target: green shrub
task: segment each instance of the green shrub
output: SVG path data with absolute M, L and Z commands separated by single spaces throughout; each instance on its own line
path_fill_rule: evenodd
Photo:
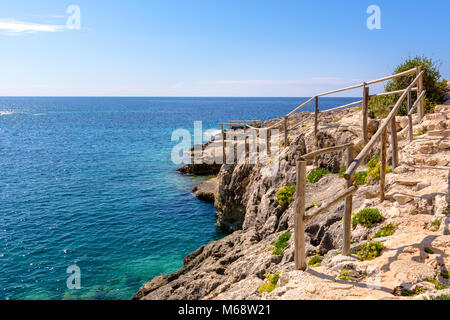
M 380 242 L 368 242 L 358 247 L 357 255 L 361 261 L 367 260 L 371 260 L 381 255 L 381 253 L 384 247 L 382 243 Z
M 398 226 L 395 224 L 388 224 L 388 225 L 381 227 L 375 235 L 374 237 L 377 238 L 390 236 L 394 234 L 397 229 Z
M 364 185 L 367 177 L 368 173 L 367 171 L 359 171 L 354 174 L 355 178 L 354 184 L 357 185 Z
M 441 226 L 441 221 L 439 220 L 435 220 L 432 222 L 432 226 L 439 227 Z
M 322 177 L 328 174 L 329 174 L 333 173 L 328 170 L 323 168 L 317 168 L 309 173 L 307 177 L 307 180 L 311 183 L 315 183 L 319 181 Z
M 432 249 L 428 248 L 424 248 L 424 251 L 429 254 L 434 254 L 434 251 Z
M 344 177 L 344 175 L 347 169 L 346 166 L 344 166 L 340 168 L 339 173 L 339 177 L 342 177 L 340 178 Z
M 425 112 L 429 113 L 434 111 L 434 105 L 438 104 L 442 102 L 445 94 L 447 84 L 445 80 L 441 79 L 440 69 L 441 63 L 432 59 L 427 58 L 423 56 L 408 57 L 394 70 L 394 74 L 400 73 L 404 71 L 408 70 L 417 66 L 423 66 L 425 71 L 423 78 L 423 84 L 426 91 L 425 107 Z M 369 101 L 369 108 L 373 111 L 376 116 L 381 116 L 385 117 L 388 113 L 388 105 L 394 105 L 401 95 L 399 94 L 394 95 L 384 96 L 371 98 Z M 407 88 L 417 75 L 413 72 L 412 74 L 396 78 L 391 80 L 386 84 L 385 89 L 387 91 L 394 91 Z M 398 115 L 407 115 L 407 104 L 406 99 L 399 108 Z M 415 101 L 417 97 L 417 93 L 413 92 L 412 97 L 413 101 Z
M 353 216 L 352 222 L 353 226 L 360 224 L 368 228 L 372 226 L 372 224 L 380 222 L 383 220 L 383 217 L 377 208 L 365 208 Z
M 447 270 L 442 270 L 440 274 L 443 278 L 448 279 L 450 278 L 450 272 Z
M 416 286 L 414 289 L 415 290 L 411 290 L 403 289 L 401 290 L 402 296 L 414 296 L 420 294 L 426 290 L 424 288 L 420 286 Z
M 440 296 L 433 296 L 428 299 L 429 298 L 424 298 L 424 300 L 450 300 L 450 295 L 444 295 Z
M 313 201 L 311 205 L 312 206 L 318 208 L 320 208 L 322 204 L 316 201 Z
M 446 208 L 445 207 L 442 213 L 444 214 L 442 215 L 448 216 L 450 213 L 450 205 L 448 204 Z
M 340 279 L 345 281 L 349 281 L 351 280 L 349 275 L 349 271 L 344 269 L 340 272 L 339 280 Z
M 272 254 L 273 255 L 282 255 L 284 251 L 284 250 L 288 245 L 288 241 L 289 241 L 291 237 L 291 233 L 289 232 L 287 232 L 283 234 L 276 240 Z
M 433 278 L 426 278 L 428 279 L 424 280 L 435 285 L 435 289 L 438 290 L 443 290 L 444 288 L 443 284 L 440 281 Z
M 377 155 L 369 161 L 367 170 L 368 172 L 366 177 L 364 183 L 368 184 L 369 183 L 380 179 L 381 169 L 380 155 Z M 392 166 L 387 166 L 386 169 L 386 173 L 388 173 L 392 172 Z
M 287 207 L 293 200 L 293 197 L 295 193 L 296 189 L 296 185 L 288 185 L 279 189 L 279 190 L 276 194 L 276 196 L 278 200 L 279 205 L 283 207 Z
M 276 271 L 273 275 L 269 273 L 265 274 L 264 276 L 266 280 L 266 282 L 262 283 L 259 288 L 258 291 L 260 293 L 266 292 L 269 293 L 273 291 L 277 286 L 277 285 L 279 278 L 280 272 L 278 271 Z
M 415 136 L 414 134 L 414 137 L 418 137 L 423 135 L 427 132 L 427 128 L 425 127 L 421 127 L 423 128 L 419 128 L 416 134 Z
M 317 267 L 321 266 L 321 262 L 325 258 L 319 255 L 316 255 L 312 257 L 308 260 L 308 265 L 312 267 Z

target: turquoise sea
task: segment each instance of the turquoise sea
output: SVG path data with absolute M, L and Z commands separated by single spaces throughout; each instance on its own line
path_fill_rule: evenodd
M 58 98 L 2 97 L 0 104 L 0 299 L 130 299 L 143 283 L 162 273 L 171 273 L 182 266 L 184 256 L 201 246 L 226 235 L 215 225 L 215 210 L 213 205 L 201 202 L 191 195 L 191 188 L 203 178 L 183 176 L 175 171 L 177 166 L 170 161 L 171 149 L 177 144 L 171 141 L 172 130 L 183 128 L 193 132 L 194 121 L 202 120 L 204 129 L 218 128 L 217 122 L 240 119 L 267 119 L 284 115 L 307 99 L 303 98 Z M 81 269 L 81 290 L 67 289 L 67 268 L 75 264 Z M 320 107 L 326 109 L 358 100 L 354 98 L 323 98 Z

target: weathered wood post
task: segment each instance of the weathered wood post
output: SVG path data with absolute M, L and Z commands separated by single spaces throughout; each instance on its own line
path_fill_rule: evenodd
M 284 147 L 286 148 L 288 145 L 288 131 L 287 126 L 288 120 L 288 116 L 285 116 L 284 119 Z
M 271 133 L 271 129 L 269 128 L 267 129 L 266 130 L 266 152 L 267 156 L 270 156 L 270 143 Z
M 366 83 L 364 83 L 363 90 L 363 101 L 362 105 L 363 123 L 363 135 L 364 143 L 368 143 L 369 139 L 368 136 L 368 114 L 369 94 L 369 87 L 366 86 Z
M 393 170 L 398 167 L 399 162 L 398 155 L 398 142 L 396 124 L 396 117 L 395 114 L 392 118 L 391 123 L 391 138 L 392 158 L 392 168 Z M 389 108 L 390 112 L 391 112 L 393 108 L 391 105 Z
M 408 91 L 407 101 L 408 105 L 408 127 L 409 141 L 413 141 L 413 124 L 411 111 L 412 105 L 412 96 L 411 91 Z
M 422 99 L 420 99 L 418 110 L 418 117 L 419 117 L 418 121 L 421 122 L 424 116 L 424 109 L 425 97 L 422 97 Z M 423 75 L 421 75 L 418 80 L 417 85 L 418 90 L 417 91 L 417 95 L 419 96 L 423 90 Z M 417 69 L 416 74 L 419 75 L 423 70 L 423 66 L 419 66 L 415 69 Z
M 316 95 L 315 100 L 315 106 L 314 129 L 314 136 L 316 137 L 318 133 L 318 123 L 319 109 L 319 105 L 318 98 Z
M 380 159 L 381 163 L 380 172 L 380 201 L 384 203 L 385 197 L 385 179 L 386 173 L 387 155 L 386 157 L 387 151 L 387 131 L 386 129 L 382 132 L 381 137 L 381 142 Z
M 306 179 L 306 161 L 296 161 L 296 207 L 295 226 L 295 230 L 294 234 L 295 238 L 295 251 L 294 255 L 296 268 L 298 270 L 306 270 L 305 233 L 305 224 L 304 220 L 305 212 L 305 201 Z
M 223 163 L 221 164 L 226 164 L 226 147 L 225 132 L 223 127 L 223 123 L 221 123 L 222 142 L 222 146 L 223 158 Z
M 351 224 L 352 204 L 352 200 L 353 196 L 351 195 L 345 199 L 344 222 L 343 250 L 343 255 L 348 256 L 350 255 L 351 235 Z M 349 147 L 347 150 L 347 167 L 348 169 L 353 161 L 353 147 Z M 351 178 L 346 181 L 346 189 L 352 187 L 353 182 Z

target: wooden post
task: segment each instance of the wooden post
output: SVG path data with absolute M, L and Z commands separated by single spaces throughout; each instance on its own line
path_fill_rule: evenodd
M 409 140 L 410 142 L 413 141 L 413 124 L 411 112 L 412 104 L 412 95 L 410 90 L 408 93 L 407 99 L 408 103 L 408 122 Z
M 396 117 L 395 114 L 392 118 L 391 123 L 391 138 L 392 158 L 392 168 L 393 170 L 398 167 L 399 162 L 398 155 L 398 143 L 396 125 Z M 392 106 L 390 106 L 388 110 L 392 111 Z
M 387 158 L 386 154 L 387 144 L 387 130 L 385 129 L 382 134 L 381 137 L 381 142 L 380 159 L 381 163 L 380 172 L 380 201 L 384 203 L 385 197 L 385 182 L 386 170 Z
M 222 147 L 223 157 L 222 161 L 223 159 L 223 164 L 226 164 L 226 145 L 225 134 L 223 126 L 223 122 L 221 125 L 222 139 Z
M 271 129 L 266 129 L 266 152 L 267 156 L 270 156 L 270 143 Z
M 318 123 L 319 109 L 318 98 L 316 95 L 315 100 L 315 110 L 314 127 L 314 136 L 316 137 L 318 133 Z
M 344 221 L 344 225 L 343 248 L 343 255 L 348 256 L 350 255 L 351 235 L 351 223 L 352 205 L 352 201 L 353 195 L 349 195 L 345 200 Z M 347 168 L 350 166 L 353 160 L 353 147 L 349 147 L 347 150 Z M 346 189 L 352 187 L 353 179 L 348 179 L 346 182 Z
M 424 109 L 425 97 L 422 97 L 422 98 L 419 103 L 418 108 L 419 112 L 418 113 L 418 117 L 419 117 L 418 121 L 421 122 L 424 116 Z M 421 93 L 423 89 L 423 76 L 424 75 L 420 76 L 418 81 L 417 84 L 418 91 L 417 92 L 418 97 Z M 417 75 L 421 72 L 423 71 L 423 66 L 419 66 L 418 68 L 417 66 Z
M 298 270 L 306 270 L 305 233 L 305 224 L 304 220 L 305 212 L 305 202 L 306 180 L 306 161 L 296 161 L 296 207 L 295 226 L 295 230 L 294 234 L 295 238 L 295 251 L 294 256 L 296 268 Z
M 369 86 L 368 88 L 364 82 L 363 91 L 363 101 L 362 105 L 363 109 L 362 108 L 363 120 L 363 135 L 364 143 L 366 143 L 369 141 L 368 134 L 368 112 L 369 94 Z
M 288 116 L 285 116 L 284 119 L 284 143 L 285 149 L 288 145 L 288 133 L 287 128 Z

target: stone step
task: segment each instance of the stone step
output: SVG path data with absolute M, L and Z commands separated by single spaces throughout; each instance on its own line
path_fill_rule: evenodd
M 442 130 L 437 130 L 429 131 L 426 133 L 430 136 L 450 136 L 450 129 L 444 129 Z
M 435 112 L 450 112 L 450 105 L 437 105 L 435 108 Z
M 445 112 L 434 112 L 436 113 L 426 114 L 423 119 L 425 121 L 431 120 L 434 121 L 443 121 L 447 120 L 447 113 Z

